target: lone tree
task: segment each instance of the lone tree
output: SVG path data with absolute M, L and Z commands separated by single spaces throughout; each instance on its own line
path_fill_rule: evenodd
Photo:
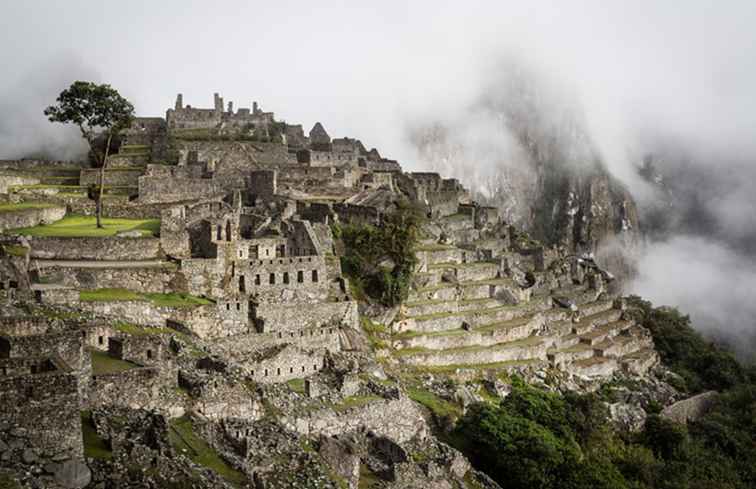
M 123 130 L 129 127 L 134 117 L 134 106 L 107 83 L 99 85 L 91 82 L 75 81 L 70 87 L 62 91 L 57 99 L 57 104 L 48 107 L 43 111 L 51 122 L 72 123 L 77 125 L 101 168 L 98 188 L 89 188 L 88 194 L 91 199 L 95 200 L 97 227 L 101 229 L 102 201 L 106 166 L 112 140 Z M 104 136 L 106 143 L 102 151 L 95 142 L 100 135 Z

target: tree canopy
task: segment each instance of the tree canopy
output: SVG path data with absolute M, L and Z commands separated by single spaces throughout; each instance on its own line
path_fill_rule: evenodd
M 110 134 L 116 133 L 130 125 L 134 116 L 134 109 L 133 105 L 108 84 L 98 84 L 82 81 L 75 81 L 71 86 L 61 92 L 57 99 L 57 104 L 48 107 L 43 111 L 51 122 L 72 123 L 78 126 L 84 138 L 92 145 L 98 133 L 104 131 Z

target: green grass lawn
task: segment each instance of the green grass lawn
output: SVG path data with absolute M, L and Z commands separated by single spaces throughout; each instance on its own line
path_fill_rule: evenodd
M 429 409 L 431 411 L 438 417 L 448 416 L 455 418 L 461 416 L 462 412 L 461 408 L 455 404 L 439 397 L 429 391 L 419 388 L 411 387 L 407 389 L 408 397 Z
M 185 416 L 170 421 L 169 428 L 169 441 L 175 450 L 186 455 L 194 462 L 210 469 L 217 473 L 222 477 L 235 485 L 239 485 L 247 480 L 244 474 L 233 468 L 220 457 L 216 451 L 194 432 L 191 419 Z
M 186 294 L 174 293 L 141 293 L 127 289 L 113 288 L 104 288 L 102 289 L 88 290 L 80 292 L 80 300 L 90 302 L 145 301 L 151 301 L 155 306 L 164 307 L 172 307 L 177 308 L 198 306 L 212 304 L 210 300 Z
M 42 237 L 106 237 L 113 236 L 119 232 L 135 230 L 141 232 L 142 236 L 149 237 L 159 235 L 160 219 L 144 219 L 102 218 L 103 228 L 96 228 L 96 216 L 69 215 L 54 223 L 46 225 L 39 225 L 34 227 L 14 229 L 5 232 L 12 234 Z
M 104 460 L 108 460 L 112 459 L 112 451 L 105 441 L 100 437 L 96 430 L 92 420 L 90 411 L 83 411 L 81 414 L 84 449 L 84 453 L 86 457 L 94 458 Z
M 110 356 L 105 352 L 92 349 L 90 351 L 92 362 L 92 371 L 94 375 L 106 374 L 122 372 L 134 368 L 138 367 L 138 365 L 133 363 L 115 358 Z
M 62 207 L 58 204 L 43 202 L 23 202 L 21 203 L 16 203 L 0 204 L 0 213 L 5 212 L 12 212 L 21 211 L 29 209 L 41 209 L 55 207 Z

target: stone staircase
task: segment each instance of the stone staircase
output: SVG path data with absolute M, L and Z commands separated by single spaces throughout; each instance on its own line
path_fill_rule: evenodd
M 593 290 L 586 284 L 570 284 L 550 291 L 524 292 L 509 277 L 502 277 L 498 264 L 492 261 L 475 261 L 475 252 L 447 245 L 424 244 L 417 252 L 421 268 L 409 296 L 392 328 L 392 345 L 398 362 L 419 367 L 477 368 L 487 365 L 538 363 L 589 377 L 610 375 L 620 369 L 635 373 L 643 373 L 658 361 L 649 333 L 624 317 L 618 303 L 604 298 L 601 290 Z M 575 305 L 578 312 L 560 306 L 553 300 L 557 297 Z

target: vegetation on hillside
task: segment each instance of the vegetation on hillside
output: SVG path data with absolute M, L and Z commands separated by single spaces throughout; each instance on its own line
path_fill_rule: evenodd
M 654 308 L 648 303 L 634 297 L 631 302 L 640 321 L 650 329 L 662 357 L 669 366 L 683 377 L 686 388 L 691 392 L 714 388 L 724 391 L 714 408 L 700 420 L 683 427 L 656 415 L 649 415 L 643 431 L 636 434 L 619 433 L 612 428 L 607 408 L 598 394 L 551 393 L 515 380 L 512 393 L 498 404 L 479 404 L 470 409 L 457 425 L 452 437 L 473 463 L 507 488 L 659 488 L 744 489 L 756 486 L 756 372 L 739 364 L 730 354 L 707 342 L 691 328 L 688 318 L 669 308 Z
M 343 271 L 359 292 L 387 306 L 394 306 L 407 298 L 412 277 L 417 261 L 414 251 L 418 240 L 419 228 L 423 218 L 421 213 L 415 208 L 405 204 L 400 204 L 395 212 L 385 215 L 379 227 L 368 224 L 349 224 L 341 226 L 334 226 L 334 235 L 343 241 L 345 250 L 341 260 Z

